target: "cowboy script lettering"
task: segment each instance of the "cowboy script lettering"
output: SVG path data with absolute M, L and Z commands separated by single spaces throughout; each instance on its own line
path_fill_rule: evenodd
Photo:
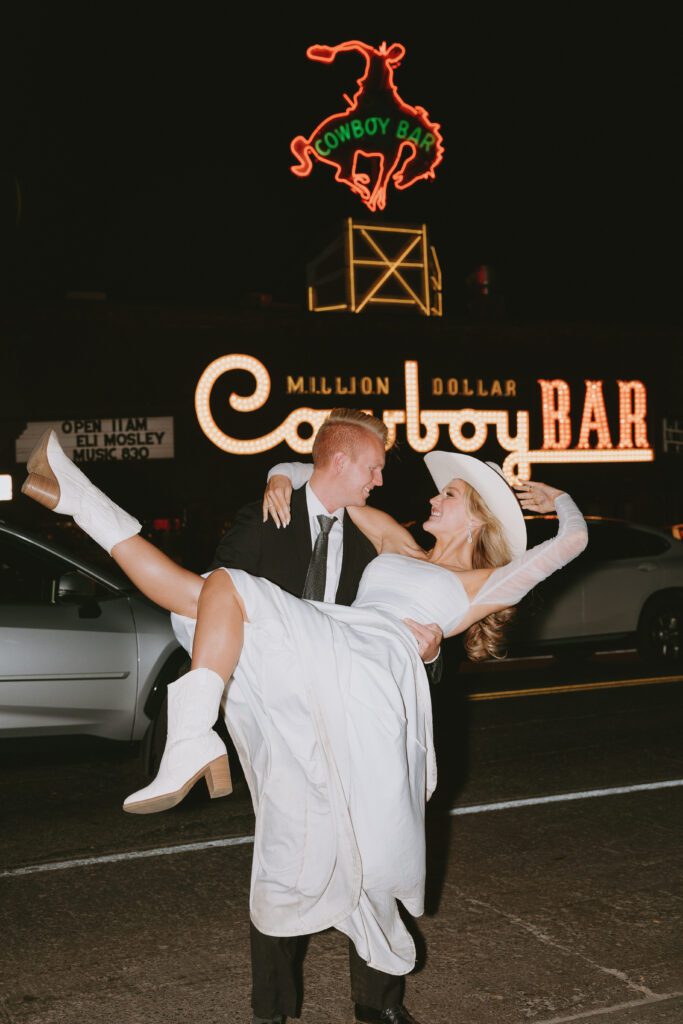
M 389 444 L 394 444 L 400 426 L 408 443 L 415 451 L 425 453 L 439 446 L 441 427 L 447 428 L 450 441 L 456 451 L 472 453 L 484 447 L 492 430 L 496 442 L 506 455 L 501 466 L 510 483 L 530 479 L 533 463 L 649 462 L 655 458 L 647 436 L 647 389 L 641 380 L 619 380 L 609 383 L 618 407 L 618 422 L 610 424 L 602 380 L 586 380 L 579 396 L 564 379 L 537 379 L 541 410 L 540 430 L 543 440 L 540 448 L 531 448 L 531 418 L 529 410 L 500 408 L 421 409 L 420 400 L 419 363 L 413 360 L 404 361 L 404 408 L 365 410 L 380 415 L 388 428 Z M 259 454 L 284 442 L 299 455 L 311 453 L 313 436 L 331 410 L 303 406 L 293 410 L 269 433 L 250 439 L 234 438 L 217 425 L 212 408 L 212 392 L 218 380 L 226 373 L 239 369 L 253 376 L 254 388 L 250 395 L 228 394 L 228 406 L 237 413 L 248 413 L 263 408 L 271 393 L 271 378 L 264 364 L 248 354 L 229 354 L 216 359 L 203 371 L 195 390 L 195 409 L 200 427 L 211 442 L 226 453 L 242 455 Z M 574 404 L 581 411 L 577 437 L 572 416 Z M 516 382 L 512 382 L 506 393 L 511 399 L 516 393 Z M 299 431 L 305 425 L 306 437 Z
M 386 208 L 388 185 L 393 184 L 396 189 L 407 189 L 420 180 L 433 179 L 444 152 L 439 124 L 432 122 L 424 107 L 407 104 L 400 96 L 394 81 L 394 72 L 403 59 L 405 48 L 399 43 L 374 47 L 356 39 L 335 46 L 315 45 L 308 48 L 307 55 L 311 60 L 330 64 L 340 53 L 353 52 L 360 54 L 365 62 L 364 72 L 357 81 L 358 88 L 351 99 L 345 94 L 348 105 L 345 110 L 331 115 L 321 122 L 307 138 L 299 134 L 291 141 L 290 148 L 297 161 L 290 169 L 297 177 L 308 177 L 312 171 L 314 158 L 335 168 L 335 180 L 347 186 L 372 212 Z

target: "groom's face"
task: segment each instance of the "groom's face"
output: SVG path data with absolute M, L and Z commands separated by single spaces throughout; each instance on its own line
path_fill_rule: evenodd
M 369 434 L 367 440 L 363 440 L 358 446 L 355 460 L 350 458 L 346 462 L 340 481 L 343 489 L 343 505 L 364 506 L 370 493 L 374 487 L 381 486 L 383 482 L 382 474 L 385 463 L 385 451 L 381 441 Z

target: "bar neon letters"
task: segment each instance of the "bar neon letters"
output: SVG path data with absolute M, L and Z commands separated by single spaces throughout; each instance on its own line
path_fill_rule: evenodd
M 541 449 L 530 449 L 530 415 L 528 410 L 487 409 L 425 410 L 420 408 L 418 362 L 409 360 L 404 363 L 405 406 L 401 409 L 385 409 L 381 415 L 388 429 L 390 446 L 396 439 L 398 426 L 404 427 L 408 444 L 417 452 L 426 453 L 438 445 L 442 425 L 447 427 L 450 440 L 456 450 L 472 454 L 482 448 L 492 427 L 497 442 L 506 455 L 501 466 L 509 482 L 530 479 L 532 464 L 543 463 L 648 462 L 655 458 L 647 439 L 647 391 L 642 381 L 618 381 L 620 438 L 616 449 L 612 443 L 604 402 L 602 381 L 585 381 L 582 418 L 577 446 L 571 449 L 571 391 L 568 382 L 559 379 L 540 380 L 543 438 Z M 231 370 L 241 370 L 252 374 L 254 385 L 252 392 L 245 396 L 230 392 L 228 406 L 237 413 L 248 413 L 262 408 L 269 399 L 271 388 L 270 374 L 262 362 L 247 354 L 229 354 L 214 360 L 202 373 L 195 392 L 195 410 L 201 429 L 212 443 L 229 454 L 246 455 L 265 452 L 284 442 L 297 454 L 309 454 L 312 448 L 312 434 L 303 438 L 298 429 L 306 423 L 314 434 L 330 410 L 299 407 L 288 414 L 281 424 L 265 435 L 247 440 L 231 437 L 218 426 L 211 410 L 211 394 L 218 379 Z M 594 436 L 597 444 L 590 448 Z

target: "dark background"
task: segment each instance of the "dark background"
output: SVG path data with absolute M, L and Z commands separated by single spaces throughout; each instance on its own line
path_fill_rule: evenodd
M 258 356 L 272 373 L 274 391 L 267 409 L 234 428 L 252 438 L 271 429 L 299 404 L 329 407 L 333 398 L 285 396 L 285 374 L 392 374 L 392 400 L 376 400 L 375 409 L 401 407 L 402 360 L 418 357 L 424 375 L 517 378 L 520 395 L 509 407 L 530 409 L 536 432 L 540 421 L 537 378 L 558 376 L 571 382 L 577 431 L 584 379 L 603 378 L 613 426 L 615 380 L 640 378 L 648 385 L 648 427 L 657 458 L 649 465 L 553 466 L 546 478 L 574 494 L 584 510 L 668 525 L 683 518 L 680 456 L 661 454 L 661 418 L 683 417 L 681 398 L 680 113 L 678 34 L 669 10 L 656 5 L 639 14 L 563 5 L 448 10 L 411 8 L 406 17 L 376 8 L 352 17 L 198 3 L 190 7 L 102 2 L 22 5 L 8 17 L 4 158 L 0 196 L 0 281 L 2 346 L 0 472 L 12 472 L 17 495 L 25 472 L 14 459 L 14 442 L 27 421 L 129 414 L 175 416 L 176 458 L 138 466 L 92 467 L 91 478 L 144 518 L 179 515 L 201 548 L 193 560 L 198 567 L 241 501 L 259 492 L 268 465 L 294 455 L 285 445 L 249 459 L 224 455 L 207 442 L 194 418 L 193 391 L 202 369 L 220 354 L 243 351 Z M 360 54 L 342 54 L 329 66 L 307 60 L 307 46 L 353 39 L 404 43 L 406 54 L 394 77 L 401 95 L 441 125 L 446 153 L 434 180 L 400 192 L 392 188 L 382 222 L 427 223 L 443 269 L 445 317 L 310 315 L 305 308 L 306 263 L 336 236 L 344 217 L 368 218 L 366 207 L 319 162 L 307 180 L 292 176 L 289 142 L 341 108 L 364 68 Z M 386 487 L 373 499 L 405 520 L 421 517 L 429 490 L 420 456 L 404 443 L 390 458 Z M 481 263 L 490 267 L 495 292 L 489 309 L 477 306 L 466 280 Z M 22 522 L 38 520 L 42 511 L 19 495 L 1 514 Z M 100 303 L 66 298 L 85 291 L 106 296 Z M 492 433 L 483 458 L 502 457 Z M 227 395 L 234 382 L 224 380 L 216 396 Z M 443 397 L 443 408 L 470 403 Z M 423 407 L 440 407 L 424 390 Z
M 333 181 L 332 169 L 317 163 L 309 180 L 291 175 L 289 141 L 341 107 L 363 67 L 359 54 L 342 54 L 331 66 L 310 62 L 304 52 L 312 42 L 402 41 L 407 51 L 395 77 L 406 101 L 422 105 L 442 127 L 446 154 L 434 182 L 391 193 L 386 216 L 397 222 L 427 221 L 442 262 L 450 313 L 466 311 L 465 278 L 478 263 L 491 264 L 511 317 L 680 323 L 680 230 L 676 152 L 680 133 L 677 33 L 665 7 L 656 4 L 639 13 L 563 5 L 529 6 L 508 11 L 451 9 L 410 9 L 410 17 L 372 7 L 366 16 L 271 13 L 265 8 L 203 3 L 182 6 L 101 2 L 22 6 L 7 37 L 9 82 L 4 193 L 5 239 L 10 242 L 4 284 L 11 294 L 38 295 L 82 289 L 105 290 L 109 298 L 230 303 L 252 291 L 286 301 L 303 302 L 303 265 L 332 237 L 341 218 L 365 212 L 359 200 Z M 16 180 L 21 190 L 20 224 L 17 220 Z

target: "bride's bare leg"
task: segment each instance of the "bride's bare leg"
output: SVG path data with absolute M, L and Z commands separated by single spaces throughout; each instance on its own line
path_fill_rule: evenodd
M 116 544 L 111 551 L 111 556 L 135 586 L 151 600 L 163 608 L 190 618 L 196 618 L 199 598 L 204 582 L 203 577 L 180 566 L 143 537 L 136 535 Z
M 196 615 L 197 621 L 192 651 L 192 668 L 207 668 L 213 670 L 226 682 L 232 675 L 242 650 L 246 617 L 243 602 L 229 574 L 221 570 L 216 570 L 204 581 L 199 596 Z

